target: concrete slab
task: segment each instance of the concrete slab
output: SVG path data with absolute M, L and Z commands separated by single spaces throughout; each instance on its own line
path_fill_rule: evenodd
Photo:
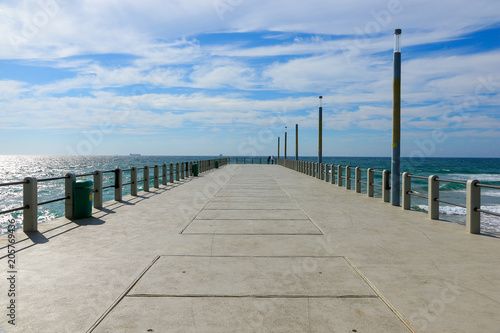
M 230 196 L 214 197 L 210 199 L 210 203 L 216 202 L 229 203 L 246 203 L 250 204 L 255 203 L 269 203 L 280 204 L 284 203 L 288 204 L 296 201 L 287 196 L 275 197 L 265 196 L 247 196 L 249 197 L 241 196 Z
M 280 298 L 211 298 L 199 297 L 195 298 L 183 297 L 179 298 L 165 297 L 126 297 L 93 332 L 202 332 L 211 333 L 234 332 L 281 332 L 285 333 L 296 332 L 315 332 L 319 333 L 330 332 L 409 332 L 402 324 L 379 299 L 350 299 Z
M 276 209 L 291 210 L 295 210 L 299 209 L 298 205 L 294 202 L 286 201 L 281 203 L 275 202 L 262 201 L 256 202 L 249 202 L 246 199 L 240 202 L 214 201 L 210 202 L 205 206 L 204 210 L 243 210 L 248 209 L 253 210 L 257 210 L 261 209 L 265 210 Z
M 271 220 L 303 220 L 308 218 L 302 210 L 297 209 L 293 210 L 275 209 L 238 209 L 234 210 L 230 209 L 222 210 L 207 210 L 203 209 L 197 216 L 196 219 L 205 220 L 226 220 L 224 219 L 233 220 L 256 220 L 260 219 Z M 275 208 L 280 208 L 279 206 Z
M 251 197 L 249 196 L 258 197 L 288 197 L 287 193 L 280 189 L 272 189 L 264 191 L 258 189 L 252 190 L 254 189 L 243 189 L 239 190 L 233 189 L 223 189 L 218 192 L 216 196 L 219 197 Z
M 300 297 L 310 296 L 333 297 L 377 297 L 373 291 L 342 257 L 270 257 L 242 256 L 238 257 L 230 256 L 223 257 L 199 256 L 161 256 L 132 289 L 128 295 L 157 295 L 166 297 L 177 296 L 233 296 L 272 297 L 277 296 Z
M 321 231 L 309 220 L 222 220 L 208 220 L 196 219 L 189 224 L 189 226 L 181 233 L 186 234 L 206 234 L 261 235 L 322 235 Z

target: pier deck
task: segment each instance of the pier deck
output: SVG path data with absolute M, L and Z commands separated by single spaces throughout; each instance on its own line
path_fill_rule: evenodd
M 91 218 L 71 221 L 61 218 L 39 225 L 39 232 L 27 236 L 22 232 L 17 232 L 16 326 L 9 325 L 5 313 L 0 323 L 5 332 L 384 332 L 500 332 L 500 239 L 491 236 L 466 234 L 463 226 L 452 223 L 428 220 L 425 214 L 401 209 L 277 165 L 227 165 L 222 168 L 132 197 L 127 195 L 122 202 L 109 202 Z M 9 288 L 7 278 L 1 278 L 0 291 L 5 297 Z M 6 255 L 6 237 L 1 237 L 0 246 Z M 0 259 L 0 265 L 7 272 L 6 257 Z

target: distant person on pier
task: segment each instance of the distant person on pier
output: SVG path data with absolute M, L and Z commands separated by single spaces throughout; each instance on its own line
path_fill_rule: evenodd
M 271 156 L 268 156 L 267 160 L 267 164 L 270 164 Z
M 271 156 L 271 164 L 274 164 L 274 156 Z

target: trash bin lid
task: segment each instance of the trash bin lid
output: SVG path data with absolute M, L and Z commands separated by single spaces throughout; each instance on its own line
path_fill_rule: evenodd
M 92 180 L 82 179 L 75 182 L 75 188 L 84 188 L 93 187 L 93 182 Z

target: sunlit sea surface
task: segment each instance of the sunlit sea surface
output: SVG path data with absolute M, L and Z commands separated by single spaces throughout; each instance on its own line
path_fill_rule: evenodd
M 63 176 L 68 173 L 83 174 L 99 170 L 128 169 L 133 166 L 138 167 L 158 165 L 212 158 L 217 158 L 213 156 L 73 156 L 16 156 L 2 155 L 0 159 L 0 182 L 4 183 L 22 180 L 26 177 L 35 177 L 39 179 Z M 403 158 L 401 162 L 401 171 L 407 171 L 413 174 L 422 176 L 437 175 L 442 179 L 465 181 L 469 179 L 476 179 L 485 184 L 500 186 L 500 159 L 484 158 L 429 158 L 417 161 Z M 371 167 L 377 170 L 390 169 L 390 158 L 354 157 L 323 157 L 323 162 L 365 168 Z M 0 187 L 0 212 L 22 206 L 22 185 Z M 38 201 L 42 202 L 62 197 L 64 192 L 64 180 L 38 182 Z M 440 189 L 440 199 L 465 205 L 465 185 L 446 183 L 442 182 Z M 39 206 L 38 218 L 39 224 L 64 215 L 64 201 Z M 482 188 L 481 204 L 483 209 L 500 213 L 500 190 Z M 456 223 L 465 224 L 465 209 L 440 203 L 440 219 Z M 500 218 L 490 215 L 482 214 L 481 221 L 482 232 L 493 233 L 500 233 Z M 11 214 L 0 214 L 0 233 L 5 233 L 9 218 L 14 218 L 18 228 L 22 228 L 22 210 Z M 412 179 L 412 191 L 426 195 L 428 189 L 426 180 Z M 428 209 L 427 202 L 424 198 L 412 197 L 412 209 L 424 212 Z M 114 195 L 111 188 L 103 192 L 104 201 L 113 200 Z M 104 184 L 112 184 L 113 174 L 104 174 Z M 130 172 L 124 172 L 123 181 L 130 182 Z M 301 157 L 302 160 L 317 161 L 317 157 Z M 130 187 L 123 187 L 124 195 L 130 194 Z M 376 182 L 380 182 L 380 176 L 376 173 Z M 262 156 L 262 161 L 267 162 L 267 156 Z M 380 196 L 380 190 L 376 188 L 376 195 Z M 366 173 L 362 172 L 365 181 Z M 366 191 L 363 184 L 362 192 Z

